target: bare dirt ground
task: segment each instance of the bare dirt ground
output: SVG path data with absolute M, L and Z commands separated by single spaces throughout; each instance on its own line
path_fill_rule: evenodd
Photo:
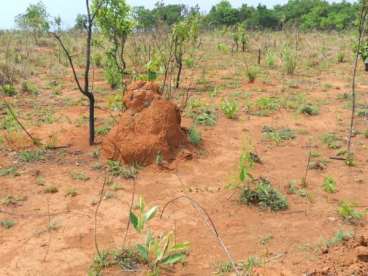
M 261 275 L 302 275 L 314 272 L 320 275 L 364 275 L 368 275 L 367 260 L 357 258 L 356 247 L 361 245 L 352 241 L 338 245 L 327 253 L 321 252 L 321 244 L 335 235 L 338 230 L 353 231 L 356 237 L 367 235 L 365 218 L 355 225 L 344 222 L 337 213 L 339 201 L 348 200 L 356 203 L 362 212 L 368 205 L 367 139 L 361 133 L 354 137 L 355 166 L 346 166 L 343 161 L 330 159 L 337 153 L 321 142 L 321 135 L 333 131 L 346 142 L 351 110 L 346 108 L 347 101 L 337 97 L 350 90 L 351 68 L 350 63 L 334 64 L 321 70 L 299 72 L 286 82 L 279 69 L 270 70 L 251 85 L 243 76 L 236 87 L 229 85 L 240 74 L 235 74 L 236 68 L 212 68 L 208 73 L 212 86 L 224 86 L 217 98 L 210 98 L 207 93 L 193 92 L 192 96 L 214 105 L 219 105 L 222 97 L 237 92 L 247 96 L 237 98 L 242 107 L 237 120 L 227 119 L 219 109 L 217 123 L 214 127 L 200 126 L 203 142 L 197 149 L 192 160 L 178 159 L 167 168 L 152 165 L 141 169 L 135 182 L 136 194 L 144 197 L 148 205 L 163 205 L 175 197 L 186 195 L 198 201 L 211 217 L 221 237 L 236 260 L 245 260 L 250 256 L 256 256 L 264 261 L 256 271 Z M 48 151 L 40 162 L 23 163 L 17 159 L 16 152 L 27 146 L 28 142 L 24 136 L 14 145 L 3 146 L 0 155 L 0 167 L 17 166 L 20 176 L 0 176 L 0 199 L 9 196 L 22 199 L 15 204 L 0 204 L 0 220 L 11 219 L 17 223 L 11 229 L 0 228 L 0 275 L 85 275 L 96 253 L 94 243 L 94 213 L 104 176 L 95 164 L 105 162 L 101 156 L 95 157 L 100 145 L 89 147 L 88 142 L 88 128 L 85 120 L 77 124 L 87 113 L 87 105 L 65 105 L 65 96 L 74 101 L 81 99 L 69 77 L 63 79 L 64 87 L 61 95 L 55 97 L 46 90 L 37 103 L 43 108 L 52 107 L 55 111 L 56 122 L 29 127 L 34 136 L 46 140 L 52 135 L 57 136 L 57 145 L 71 144 L 68 148 Z M 216 271 L 216 263 L 228 261 L 214 235 L 187 201 L 181 199 L 167 209 L 162 219 L 157 218 L 152 221 L 153 230 L 160 231 L 175 229 L 177 239 L 191 242 L 190 254 L 185 265 L 175 267 L 174 275 L 210 275 Z M 239 204 L 239 191 L 225 188 L 236 175 L 239 158 L 244 143 L 249 143 L 264 163 L 252 168 L 252 175 L 266 177 L 281 191 L 286 194 L 289 202 L 289 210 L 275 213 Z M 123 242 L 134 181 L 117 178 L 113 180 L 121 189 L 107 188 L 108 195 L 102 202 L 98 216 L 97 238 L 100 249 L 119 248 Z M 263 117 L 250 114 L 245 106 L 246 102 L 254 102 L 258 97 L 273 96 L 281 97 L 290 94 L 304 93 L 311 101 L 320 103 L 320 113 L 316 116 L 306 116 L 283 108 Z M 304 176 L 310 145 L 327 163 L 325 170 L 309 170 L 305 196 L 287 193 L 289 180 L 299 180 Z M 263 138 L 262 129 L 265 125 L 275 127 L 288 127 L 296 132 L 296 139 L 276 144 Z M 34 99 L 19 97 L 11 100 L 22 116 L 31 111 Z M 326 175 L 333 177 L 337 183 L 337 192 L 331 195 L 323 191 L 322 184 Z M 360 99 L 367 98 L 368 84 L 362 75 L 358 87 Z M 109 112 L 97 108 L 97 124 L 101 124 L 110 116 Z M 358 117 L 355 128 L 362 133 L 367 129 L 366 119 Z M 106 106 L 107 93 L 96 93 L 98 106 Z M 71 178 L 71 172 L 83 172 L 90 179 L 83 181 Z M 331 267 L 338 269 L 341 262 L 339 258 L 348 259 L 344 269 L 333 271 Z M 126 275 L 114 269 L 105 271 L 104 275 Z M 101 75 L 96 76 L 96 87 L 105 87 Z M 67 197 L 65 193 L 73 187 L 78 193 L 75 197 Z M 137 237 L 131 230 L 128 236 L 129 243 L 133 244 Z M 57 193 L 45 193 L 45 188 L 51 186 L 57 187 Z M 184 116 L 182 126 L 191 127 L 191 119 Z M 44 75 L 38 75 L 36 81 L 41 88 Z M 185 82 L 184 87 L 192 83 Z M 117 117 L 119 112 L 112 112 Z

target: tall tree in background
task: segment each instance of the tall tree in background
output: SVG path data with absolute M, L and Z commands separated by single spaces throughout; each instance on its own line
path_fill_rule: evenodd
M 39 37 L 43 34 L 49 32 L 50 25 L 48 19 L 48 14 L 45 6 L 41 1 L 36 4 L 32 4 L 28 6 L 24 14 L 18 15 L 15 20 L 17 27 L 21 29 L 31 33 L 36 43 L 39 44 Z
M 130 9 L 124 0 L 94 0 L 92 8 L 96 15 L 96 21 L 97 25 L 105 37 L 107 37 L 112 44 L 111 48 L 107 53 L 107 64 L 110 74 L 116 70 L 119 72 L 119 80 L 109 81 L 113 88 L 120 83 L 121 83 L 123 78 L 126 73 L 126 63 L 124 57 L 125 46 L 129 35 L 132 31 L 134 25 L 130 15 Z
M 85 0 L 86 5 L 87 13 L 85 25 L 86 37 L 85 65 L 84 70 L 84 83 L 80 80 L 76 72 L 72 56 L 69 51 L 66 47 L 59 33 L 56 32 L 52 33 L 53 35 L 59 43 L 66 55 L 73 73 L 74 78 L 78 88 L 81 93 L 88 98 L 89 102 L 89 144 L 93 146 L 95 139 L 95 119 L 94 115 L 95 107 L 95 100 L 93 92 L 90 86 L 90 80 L 91 58 L 92 45 L 93 27 L 96 15 L 100 7 L 103 3 L 103 0 L 97 2 L 93 12 L 91 12 L 90 4 L 89 0 Z

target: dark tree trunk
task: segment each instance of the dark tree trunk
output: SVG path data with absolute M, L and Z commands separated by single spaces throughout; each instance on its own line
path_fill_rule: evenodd
M 95 134 L 95 114 L 94 116 L 95 108 L 95 102 L 94 95 L 91 93 L 89 97 L 88 96 L 89 102 L 89 144 L 92 145 L 94 144 Z
M 182 62 L 181 60 L 178 64 L 178 70 L 176 82 L 176 88 L 179 88 L 180 84 L 180 81 L 182 69 Z

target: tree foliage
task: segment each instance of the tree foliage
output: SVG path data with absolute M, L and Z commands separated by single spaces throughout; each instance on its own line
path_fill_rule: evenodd
M 49 30 L 50 26 L 48 19 L 48 14 L 45 5 L 41 2 L 34 4 L 30 4 L 27 8 L 24 14 L 18 15 L 15 20 L 17 26 L 21 29 L 26 31 L 31 32 L 37 44 L 38 41 L 38 37 Z

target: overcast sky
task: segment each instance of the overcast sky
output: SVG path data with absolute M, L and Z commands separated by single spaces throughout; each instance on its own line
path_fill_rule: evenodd
M 61 16 L 64 27 L 69 27 L 73 26 L 76 15 L 80 13 L 85 13 L 85 0 L 43 0 L 44 5 L 45 4 L 50 15 L 55 16 Z M 40 0 L 13 0 L 9 1 L 1 0 L 3 2 L 0 9 L 0 29 L 8 29 L 14 27 L 14 19 L 16 15 L 24 12 L 27 6 L 31 3 L 36 3 Z M 221 0 L 164 0 L 164 3 L 178 3 L 193 6 L 197 4 L 200 6 L 203 11 L 208 11 L 212 6 Z M 244 3 L 255 6 L 259 3 L 261 3 L 271 7 L 276 4 L 283 4 L 288 1 L 286 0 L 230 0 L 233 6 L 237 7 Z M 149 8 L 153 7 L 156 0 L 127 0 L 128 3 L 133 6 L 145 6 Z

